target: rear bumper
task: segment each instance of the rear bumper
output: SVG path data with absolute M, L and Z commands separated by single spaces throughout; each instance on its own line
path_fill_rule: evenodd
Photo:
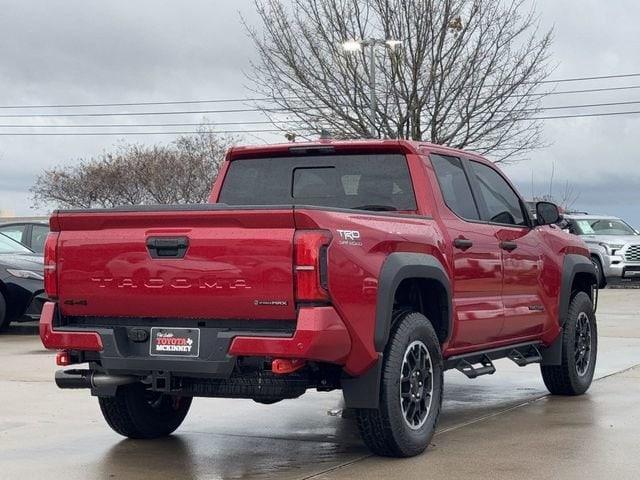
M 296 331 L 292 338 L 247 337 L 241 336 L 234 338 L 229 353 L 234 356 L 265 356 L 283 358 L 293 358 L 339 364 L 343 364 L 351 348 L 351 341 L 346 327 L 333 307 L 311 307 L 300 309 Z
M 68 350 L 89 351 L 98 352 L 103 350 L 103 346 L 100 335 L 96 332 L 68 331 L 58 330 L 53 326 L 57 317 L 57 305 L 53 302 L 47 302 L 43 305 L 40 320 L 39 329 L 41 340 L 46 349 L 61 350 Z
M 99 363 L 102 370 L 111 373 L 150 373 L 162 371 L 189 376 L 205 375 L 215 378 L 229 378 L 239 357 L 290 358 L 343 365 L 351 347 L 351 341 L 347 329 L 337 313 L 332 307 L 312 307 L 300 309 L 295 332 L 246 331 L 240 331 L 227 327 L 217 327 L 215 322 L 205 328 L 201 328 L 199 357 L 193 358 L 149 355 L 149 339 L 134 341 L 129 333 L 131 329 L 150 331 L 149 325 L 135 325 L 135 319 L 125 325 L 90 327 L 79 327 L 60 326 L 56 304 L 48 301 L 43 308 L 40 324 L 40 335 L 45 348 L 85 352 L 85 358 Z M 166 320 L 156 319 L 153 326 L 178 326 L 174 323 L 167 325 Z

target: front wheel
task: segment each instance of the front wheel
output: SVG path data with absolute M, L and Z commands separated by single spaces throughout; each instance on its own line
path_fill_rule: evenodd
M 599 289 L 604 289 L 607 283 L 604 273 L 601 261 L 596 257 L 592 257 L 592 262 L 594 266 L 596 272 L 597 284 Z
M 557 395 L 580 395 L 586 392 L 590 386 L 593 379 L 597 355 L 597 324 L 592 302 L 589 296 L 583 292 L 579 292 L 573 298 L 570 304 L 568 315 L 562 334 L 562 361 L 560 365 L 541 365 L 541 370 L 544 382 L 550 392 Z
M 378 455 L 396 457 L 408 457 L 417 455 L 424 451 L 434 434 L 441 407 L 443 390 L 443 362 L 438 338 L 429 320 L 420 313 L 410 312 L 401 315 L 394 327 L 384 354 L 378 409 L 357 409 L 356 414 L 357 422 L 362 438 L 371 451 Z
M 191 406 L 192 398 L 186 397 L 172 396 L 148 390 L 140 383 L 119 387 L 114 397 L 100 397 L 99 402 L 102 413 L 109 426 L 116 432 L 126 437 L 137 439 L 152 439 L 168 436 L 178 428 L 186 416 Z

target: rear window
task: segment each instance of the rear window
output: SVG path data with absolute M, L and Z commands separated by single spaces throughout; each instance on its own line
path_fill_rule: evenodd
M 417 208 L 406 159 L 402 154 L 370 155 L 343 155 L 267 158 L 240 160 L 232 161 L 221 189 L 219 202 L 231 205 L 306 205 L 381 211 L 409 211 Z

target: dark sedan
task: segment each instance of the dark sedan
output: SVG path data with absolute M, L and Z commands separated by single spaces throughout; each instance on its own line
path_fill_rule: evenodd
M 0 330 L 6 328 L 13 320 L 29 320 L 38 319 L 45 299 L 43 281 L 43 258 L 20 243 L 0 233 Z

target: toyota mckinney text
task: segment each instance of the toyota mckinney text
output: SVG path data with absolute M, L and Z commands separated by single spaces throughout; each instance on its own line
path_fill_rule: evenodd
M 97 397 L 106 422 L 117 432 L 130 438 L 156 438 L 171 434 L 183 421 L 194 397 L 248 398 L 266 404 L 301 396 L 307 389 L 342 390 L 346 407 L 353 410 L 365 444 L 376 454 L 404 457 L 422 453 L 434 433 L 442 403 L 444 370 L 455 369 L 470 378 L 495 373 L 495 359 L 508 358 L 520 366 L 539 362 L 544 383 L 553 394 L 576 395 L 586 392 L 593 378 L 597 352 L 596 273 L 585 243 L 557 228 L 558 208 L 551 203 L 538 202 L 534 221 L 517 191 L 492 163 L 474 154 L 425 143 L 390 140 L 371 140 L 231 148 L 206 205 L 58 211 L 52 215 L 45 250 L 45 286 L 51 301 L 45 304 L 39 329 L 45 347 L 58 350 L 57 361 L 60 366 L 88 363 L 89 367 L 57 371 L 56 382 L 60 388 L 87 388 Z

